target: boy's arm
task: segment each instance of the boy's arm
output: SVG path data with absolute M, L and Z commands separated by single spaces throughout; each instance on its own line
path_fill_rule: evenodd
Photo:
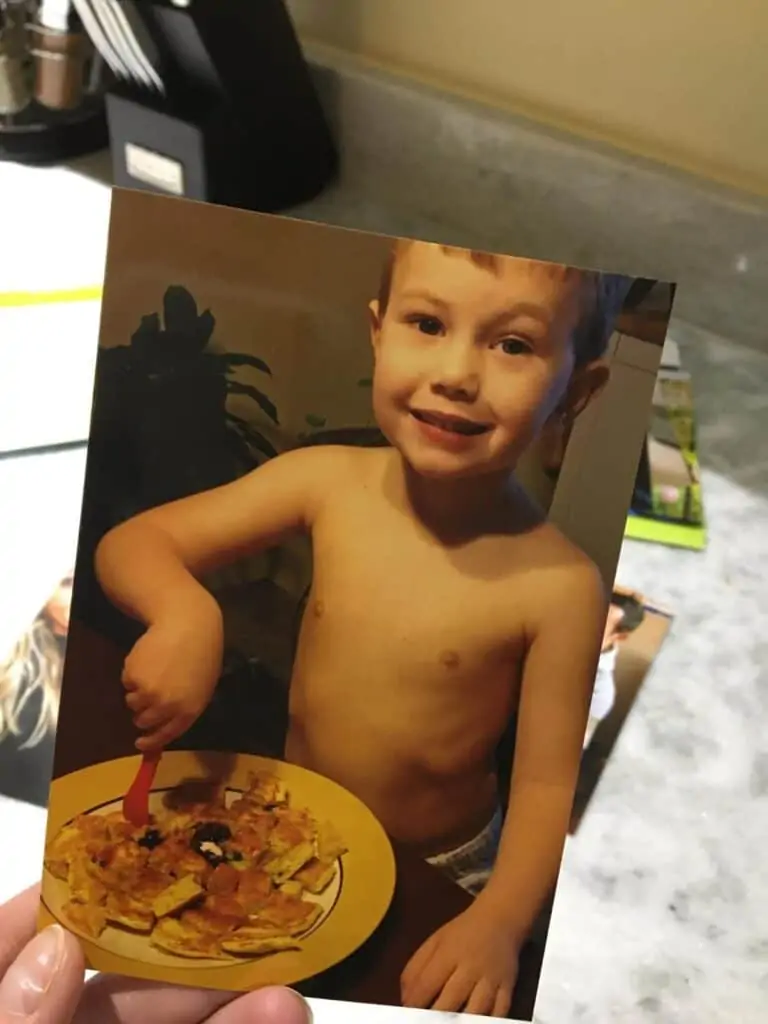
M 581 561 L 559 574 L 543 602 L 544 610 L 532 627 L 532 636 L 524 666 L 514 762 L 507 813 L 496 864 L 490 881 L 475 903 L 499 919 L 518 946 L 522 945 L 557 878 L 579 770 L 590 701 L 607 613 L 607 598 L 599 572 L 590 562 Z
M 211 600 L 194 578 L 248 555 L 276 546 L 292 535 L 310 529 L 322 496 L 339 481 L 349 459 L 348 449 L 319 447 L 282 454 L 235 482 L 145 512 L 111 530 L 97 547 L 96 573 L 108 597 L 121 609 L 148 625 L 172 611 L 178 615 L 180 604 Z

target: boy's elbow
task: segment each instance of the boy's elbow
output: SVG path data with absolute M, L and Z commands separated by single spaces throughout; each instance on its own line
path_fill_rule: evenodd
M 100 582 L 104 583 L 104 578 L 109 576 L 113 568 L 118 568 L 135 558 L 136 552 L 141 549 L 141 527 L 137 530 L 137 525 L 134 519 L 130 519 L 112 528 L 105 534 L 97 545 L 94 559 L 96 575 Z
M 119 561 L 119 556 L 122 546 L 122 538 L 126 524 L 121 524 L 107 531 L 97 545 L 94 557 L 94 568 L 99 582 L 103 584 L 110 573 L 110 569 L 115 561 Z

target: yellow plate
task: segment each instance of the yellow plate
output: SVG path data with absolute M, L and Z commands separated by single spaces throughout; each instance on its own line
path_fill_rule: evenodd
M 215 778 L 226 782 L 232 800 L 244 788 L 250 771 L 265 770 L 284 780 L 294 807 L 306 807 L 317 820 L 331 822 L 349 848 L 337 868 L 336 878 L 321 897 L 314 897 L 323 907 L 323 915 L 308 934 L 298 940 L 301 950 L 280 952 L 262 958 L 233 961 L 187 959 L 166 954 L 151 946 L 147 937 L 110 927 L 96 940 L 79 935 L 90 968 L 169 983 L 241 991 L 274 984 L 292 985 L 323 972 L 353 953 L 377 928 L 392 901 L 395 883 L 395 862 L 391 845 L 381 825 L 364 804 L 339 785 L 319 775 L 287 763 L 254 756 L 174 751 L 163 754 L 153 788 L 152 803 L 157 807 L 165 791 L 185 781 Z M 132 756 L 93 766 L 52 781 L 50 793 L 46 842 L 79 813 L 103 813 L 120 808 L 123 795 L 136 775 L 141 758 Z M 61 909 L 68 897 L 66 884 L 43 871 L 41 925 L 47 925 L 58 919 L 71 931 L 72 925 L 61 919 Z

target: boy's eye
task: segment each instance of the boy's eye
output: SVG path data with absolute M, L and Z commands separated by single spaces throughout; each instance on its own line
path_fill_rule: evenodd
M 443 326 L 440 320 L 435 317 L 429 316 L 417 316 L 412 318 L 411 322 L 417 327 L 420 332 L 432 336 L 438 336 L 443 330 Z
M 507 355 L 523 355 L 532 352 L 531 345 L 527 342 L 518 338 L 507 338 L 502 340 L 498 343 L 498 347 Z

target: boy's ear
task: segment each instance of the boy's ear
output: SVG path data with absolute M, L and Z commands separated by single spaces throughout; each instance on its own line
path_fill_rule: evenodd
M 372 347 L 376 350 L 379 341 L 381 326 L 380 306 L 378 299 L 373 299 L 368 306 L 370 333 Z
M 576 419 L 606 387 L 610 377 L 610 368 L 604 360 L 596 360 L 578 368 L 574 372 L 564 400 L 561 407 L 563 414 L 572 421 Z

